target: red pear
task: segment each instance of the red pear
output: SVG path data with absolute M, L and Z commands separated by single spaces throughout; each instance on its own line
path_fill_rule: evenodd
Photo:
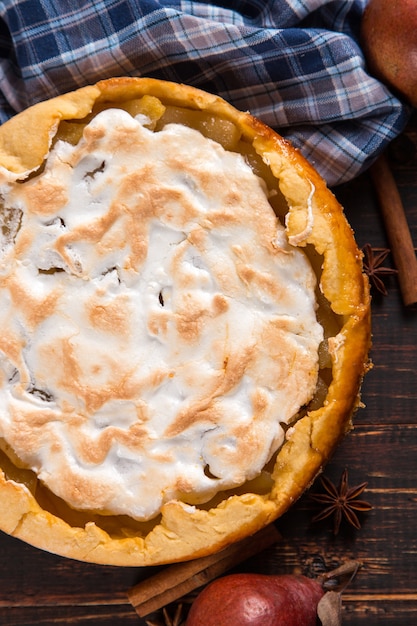
M 402 95 L 411 104 L 417 108 L 417 0 L 370 0 L 363 14 L 361 29 L 361 44 L 370 70 L 376 77 Z
M 324 593 L 320 584 L 315 580 L 299 575 L 231 574 L 218 579 L 209 584 L 197 597 L 192 605 L 185 626 L 317 626 L 317 605 Z

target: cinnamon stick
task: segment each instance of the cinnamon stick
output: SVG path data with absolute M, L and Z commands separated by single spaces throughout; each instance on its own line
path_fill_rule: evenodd
M 265 528 L 252 536 L 228 547 L 218 553 L 183 563 L 172 565 L 136 585 L 128 591 L 128 597 L 136 612 L 141 618 L 156 611 L 209 582 L 245 560 L 269 547 L 281 539 L 281 535 L 272 523 Z
M 399 191 L 385 155 L 383 155 L 370 167 L 370 173 L 379 202 L 388 238 L 390 243 L 391 251 L 398 273 L 398 277 L 403 300 L 406 306 L 417 304 L 417 260 L 401 197 Z

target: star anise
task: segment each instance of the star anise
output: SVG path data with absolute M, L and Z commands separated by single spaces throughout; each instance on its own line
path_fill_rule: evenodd
M 362 500 L 356 500 L 364 491 L 367 486 L 367 481 L 353 487 L 349 487 L 348 478 L 348 471 L 346 468 L 342 474 L 338 488 L 329 479 L 324 476 L 320 478 L 322 486 L 324 487 L 325 493 L 311 494 L 310 498 L 315 501 L 324 506 L 323 510 L 313 518 L 313 522 L 321 520 L 334 515 L 333 524 L 333 532 L 337 536 L 343 518 L 345 518 L 351 525 L 357 529 L 361 527 L 356 511 L 362 512 L 371 510 L 372 506 L 368 503 Z
M 388 275 L 397 273 L 397 270 L 382 265 L 385 260 L 390 253 L 390 249 L 375 249 L 368 243 L 363 246 L 362 250 L 364 253 L 363 267 L 365 272 L 368 276 L 372 286 L 380 293 L 385 296 L 388 293 L 382 277 Z
M 183 603 L 175 604 L 172 615 L 167 607 L 164 607 L 161 612 L 161 619 L 156 619 L 155 621 L 151 619 L 146 621 L 147 626 L 183 626 L 184 622 Z

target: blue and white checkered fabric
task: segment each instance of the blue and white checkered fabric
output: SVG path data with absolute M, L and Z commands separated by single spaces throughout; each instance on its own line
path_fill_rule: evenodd
M 0 122 L 33 103 L 107 77 L 127 75 L 156 77 L 191 84 L 220 95 L 242 110 L 248 110 L 292 141 L 332 185 L 351 179 L 363 171 L 394 137 L 402 131 L 409 117 L 409 109 L 366 71 L 363 55 L 358 44 L 358 29 L 366 0 L 4 0 L 0 0 Z

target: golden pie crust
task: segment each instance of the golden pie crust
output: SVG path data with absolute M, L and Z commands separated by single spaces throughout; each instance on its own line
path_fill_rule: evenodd
M 174 500 L 164 504 L 158 519 L 140 523 L 125 516 L 108 516 L 73 510 L 41 486 L 32 471 L 18 468 L 2 451 L 0 458 L 0 529 L 42 549 L 78 560 L 118 566 L 145 566 L 192 559 L 215 552 L 259 530 L 285 513 L 311 483 L 326 463 L 340 440 L 352 426 L 352 417 L 360 402 L 360 385 L 369 366 L 370 330 L 370 302 L 368 281 L 362 270 L 362 257 L 342 208 L 314 168 L 285 140 L 248 113 L 240 112 L 220 98 L 189 86 L 144 78 L 114 78 L 38 104 L 15 116 L 0 128 L 0 165 L 17 174 L 37 170 L 48 156 L 51 144 L 57 133 L 68 137 L 97 111 L 111 107 L 145 107 L 146 113 L 158 120 L 167 106 L 174 119 L 197 128 L 233 151 L 242 149 L 270 186 L 275 185 L 280 199 L 278 209 L 290 244 L 304 249 L 318 276 L 320 309 L 318 315 L 325 329 L 325 392 L 319 390 L 304 414 L 288 429 L 285 442 L 265 469 L 262 480 L 216 496 L 208 505 L 186 507 Z

